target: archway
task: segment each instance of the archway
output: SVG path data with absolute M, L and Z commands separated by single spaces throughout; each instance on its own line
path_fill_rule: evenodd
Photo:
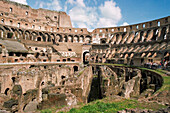
M 104 38 L 100 40 L 101 45 L 102 44 L 105 44 L 106 42 L 106 38 Z
M 41 41 L 41 37 L 37 37 L 37 41 Z
M 88 64 L 89 63 L 89 59 L 90 55 L 88 51 L 87 51 L 83 53 L 83 62 L 84 64 Z

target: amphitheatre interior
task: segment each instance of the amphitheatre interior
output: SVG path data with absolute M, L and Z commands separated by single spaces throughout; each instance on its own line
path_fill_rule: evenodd
M 151 21 L 126 26 L 103 28 L 98 28 L 90 32 L 85 28 L 73 28 L 71 23 L 70 16 L 63 12 L 52 11 L 44 9 L 34 9 L 29 6 L 5 0 L 0 0 L 0 104 L 0 109 L 2 109 L 13 112 L 20 112 L 41 109 L 45 109 L 52 106 L 71 105 L 75 105 L 79 102 L 87 103 L 91 101 L 113 95 L 118 95 L 127 98 L 135 96 L 139 96 L 145 93 L 149 94 L 158 90 L 163 85 L 163 78 L 158 74 L 151 71 L 143 71 L 139 69 L 129 67 L 103 64 L 121 64 L 135 66 L 143 66 L 149 62 L 157 63 L 169 61 L 170 47 L 170 16 Z

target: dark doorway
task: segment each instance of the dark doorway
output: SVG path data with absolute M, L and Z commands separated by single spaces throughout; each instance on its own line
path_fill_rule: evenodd
M 105 44 L 106 43 L 106 39 L 104 38 L 105 39 L 101 39 L 101 44 Z
M 78 66 L 74 66 L 73 69 L 74 67 L 74 72 L 77 72 L 78 70 Z
M 89 58 L 90 56 L 88 51 L 87 51 L 83 53 L 83 62 L 84 64 L 88 64 L 89 62 Z
M 38 36 L 37 41 L 41 41 L 41 37 L 39 37 Z

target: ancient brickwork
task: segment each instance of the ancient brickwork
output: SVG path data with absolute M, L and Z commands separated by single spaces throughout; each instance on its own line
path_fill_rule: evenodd
M 29 6 L 20 4 L 6 0 L 0 0 L 0 71 L 0 104 L 0 108 L 9 111 L 14 112 L 33 111 L 37 109 L 44 109 L 57 106 L 66 105 L 70 106 L 75 105 L 79 102 L 87 103 L 96 99 L 100 99 L 107 96 L 116 95 L 122 96 L 128 98 L 136 96 L 147 97 L 151 95 L 162 86 L 163 80 L 159 74 L 149 71 L 143 71 L 138 69 L 127 67 L 114 66 L 95 63 L 108 63 L 125 64 L 134 66 L 145 66 L 148 62 L 150 63 L 163 64 L 169 61 L 170 55 L 170 16 L 163 18 L 147 22 L 132 25 L 116 27 L 94 29 L 92 32 L 88 32 L 87 28 L 73 28 L 71 22 L 70 17 L 64 12 L 52 11 L 44 9 L 34 9 Z

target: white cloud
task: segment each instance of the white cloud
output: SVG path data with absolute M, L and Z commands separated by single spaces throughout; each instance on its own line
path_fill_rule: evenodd
M 67 2 L 71 4 L 74 4 L 75 1 L 73 0 L 68 0 Z
M 113 27 L 117 25 L 117 24 L 120 20 L 122 16 L 121 14 L 121 10 L 117 5 L 116 7 L 116 2 L 112 1 L 114 0 L 106 1 L 98 7 L 90 7 L 86 6 L 83 0 L 67 0 L 65 9 L 68 13 L 71 18 L 72 24 L 73 22 L 73 27 L 77 27 L 82 28 L 80 27 L 87 28 L 89 30 L 93 29 L 97 27 Z M 71 9 L 67 9 L 69 6 L 70 4 L 72 7 Z M 93 1 L 95 2 L 97 0 Z
M 51 10 L 55 10 L 59 11 L 63 9 L 62 8 L 59 0 L 53 0 L 49 2 L 42 2 L 44 1 L 38 2 L 36 2 L 36 6 L 37 4 L 39 8 L 46 8 Z
M 77 0 L 76 2 L 79 6 L 84 7 L 85 7 L 85 2 L 84 4 L 83 0 Z
M 95 22 L 96 24 L 97 18 L 96 8 L 95 7 L 91 8 L 93 7 L 86 7 L 85 2 L 84 4 L 83 0 L 77 0 L 72 2 L 71 2 L 73 6 L 68 12 L 69 16 L 71 17 L 72 23 L 74 27 L 85 28 L 91 29 L 94 25 Z M 69 2 L 68 0 L 67 3 L 71 3 Z M 66 4 L 68 5 L 70 4 Z
M 99 9 L 101 13 L 101 18 L 99 20 L 98 25 L 97 23 L 98 27 L 102 27 L 115 26 L 120 20 L 122 16 L 121 14 L 121 10 L 117 5 L 116 7 L 116 2 L 115 2 L 112 0 L 110 1 L 105 1 L 104 6 L 103 3 L 100 7 L 99 5 Z
M 125 26 L 130 25 L 126 22 L 125 22 L 120 26 Z
M 27 5 L 27 1 L 25 0 L 9 0 L 12 1 L 16 2 Z

